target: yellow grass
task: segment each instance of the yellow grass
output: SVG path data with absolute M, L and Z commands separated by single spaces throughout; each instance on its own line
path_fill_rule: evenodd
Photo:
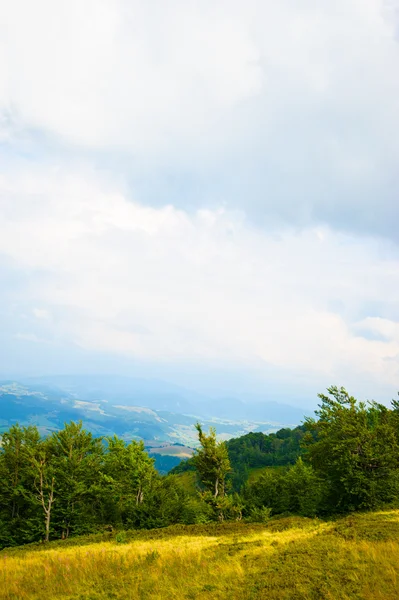
M 267 525 L 228 524 L 220 526 L 188 526 L 141 533 L 127 533 L 127 543 L 119 544 L 114 540 L 69 545 L 61 542 L 45 546 L 0 551 L 0 599 L 9 600 L 41 599 L 90 600 L 119 599 L 211 599 L 332 600 L 359 599 L 374 600 L 399 598 L 399 510 L 352 516 L 335 522 L 326 523 L 316 520 L 293 518 L 273 520 Z

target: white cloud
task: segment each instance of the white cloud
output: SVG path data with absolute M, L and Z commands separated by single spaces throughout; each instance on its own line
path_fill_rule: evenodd
M 19 339 L 79 344 L 83 348 L 160 361 L 220 361 L 253 365 L 274 364 L 275 368 L 335 381 L 373 379 L 393 386 L 398 379 L 398 251 L 385 239 L 398 240 L 399 70 L 397 0 L 339 0 L 335 2 L 251 0 L 140 2 L 133 0 L 37 0 L 15 0 L 3 6 L 0 33 L 0 199 L 0 276 L 7 282 L 0 314 L 5 329 Z
M 330 229 L 311 228 L 301 232 L 287 230 L 272 238 L 254 229 L 240 214 L 227 211 L 200 211 L 191 216 L 170 206 L 154 209 L 130 201 L 110 183 L 96 178 L 95 173 L 70 173 L 60 169 L 47 175 L 19 172 L 18 178 L 3 176 L 0 189 L 0 252 L 14 262 L 16 269 L 47 273 L 46 279 L 31 283 L 22 293 L 24 302 L 31 303 L 34 316 L 45 324 L 51 338 L 72 342 L 86 349 L 160 361 L 202 361 L 219 360 L 246 365 L 269 363 L 292 372 L 307 373 L 309 377 L 324 377 L 328 383 L 343 377 L 355 380 L 360 375 L 384 380 L 385 385 L 395 385 L 399 372 L 399 319 L 366 319 L 367 326 L 394 333 L 384 340 L 370 339 L 359 331 L 359 315 L 363 315 L 368 304 L 379 303 L 383 312 L 399 302 L 399 263 L 396 251 L 388 245 L 335 233 Z
M 0 78 L 0 100 L 3 108 L 14 111 L 28 125 L 60 136 L 74 143 L 97 147 L 121 146 L 139 154 L 176 158 L 176 151 L 209 153 L 215 143 L 227 150 L 233 135 L 237 142 L 245 129 L 252 138 L 260 131 L 277 143 L 275 125 L 279 123 L 279 133 L 288 136 L 281 128 L 281 119 L 290 124 L 300 115 L 313 131 L 320 127 L 320 110 L 335 122 L 337 118 L 350 129 L 373 118 L 368 134 L 383 126 L 379 142 L 384 144 L 393 118 L 399 117 L 396 96 L 399 87 L 398 48 L 392 16 L 384 19 L 385 2 L 381 0 L 341 0 L 333 4 L 304 1 L 294 5 L 291 0 L 279 2 L 254 0 L 190 3 L 180 0 L 165 3 L 112 0 L 81 1 L 75 0 L 39 0 L 34 5 L 26 0 L 16 0 L 3 8 L 4 20 L 1 53 L 4 63 Z M 348 168 L 341 141 L 348 138 L 338 131 L 328 139 L 325 122 L 318 134 L 321 144 L 338 144 L 329 151 Z M 254 111 L 253 115 L 242 109 L 250 98 L 258 101 L 248 107 Z M 317 122 L 311 127 L 312 116 Z
M 252 0 L 186 2 L 182 0 L 167 2 L 120 0 L 39 0 L 34 3 L 16 0 L 2 7 L 3 21 L 0 38 L 0 138 L 18 145 L 32 138 L 30 153 L 35 154 L 35 135 L 75 156 L 105 156 L 104 163 L 116 167 L 146 191 L 151 202 L 162 188 L 175 205 L 216 206 L 225 201 L 230 208 L 238 208 L 263 225 L 282 221 L 307 227 L 323 222 L 344 230 L 384 235 L 397 240 L 396 222 L 398 211 L 395 191 L 398 185 L 397 160 L 399 153 L 399 48 L 397 37 L 397 3 L 380 0 L 340 0 L 335 2 Z M 189 181 L 190 194 L 185 195 L 163 185 L 170 180 Z M 199 201 L 194 190 L 200 188 Z
M 36 308 L 37 307 L 33 308 L 32 312 L 36 319 L 41 320 L 48 320 L 52 317 L 46 309 Z
M 17 339 L 32 342 L 39 342 L 40 340 L 35 334 L 29 333 L 23 333 L 17 332 L 14 337 Z
M 214 123 L 228 110 L 260 90 L 261 72 L 257 62 L 259 54 L 245 26 L 235 17 L 230 18 L 207 2 L 201 7 L 178 0 L 168 4 L 101 0 L 93 2 L 39 0 L 35 7 L 25 1 L 18 0 L 6 8 L 6 22 L 3 50 L 9 69 L 3 72 L 3 103 L 14 110 L 28 125 L 54 133 L 74 143 L 97 147 L 115 145 L 150 154 L 169 152 L 171 137 L 189 139 Z

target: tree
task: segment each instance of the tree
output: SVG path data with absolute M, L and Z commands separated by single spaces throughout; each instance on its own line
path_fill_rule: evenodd
M 145 450 L 144 443 L 133 441 L 127 444 L 116 436 L 107 439 L 108 446 L 104 461 L 104 477 L 105 493 L 108 499 L 107 503 L 112 512 L 111 520 L 118 522 L 134 524 L 135 517 L 144 501 L 151 486 L 152 481 L 156 476 L 154 461 Z
M 250 514 L 253 509 L 270 508 L 275 515 L 289 510 L 289 498 L 285 481 L 285 472 L 279 469 L 273 468 L 266 468 L 260 476 L 251 481 L 247 482 L 243 488 L 243 495 L 246 507 L 246 515 Z
M 37 428 L 33 426 L 21 428 L 18 424 L 11 426 L 8 432 L 5 432 L 2 437 L 1 450 L 3 497 L 3 502 L 6 501 L 9 509 L 9 517 L 13 519 L 18 517 L 25 502 L 24 489 L 27 482 L 31 475 L 27 462 L 27 457 L 33 448 L 39 443 L 40 437 Z
M 199 441 L 201 446 L 197 451 L 194 457 L 194 462 L 198 472 L 201 481 L 206 490 L 212 493 L 215 498 L 225 496 L 225 482 L 226 476 L 231 470 L 230 462 L 225 442 L 217 442 L 215 429 L 211 427 L 208 436 L 203 431 L 201 425 L 197 422 L 196 427 L 198 433 Z
M 30 454 L 30 460 L 33 470 L 35 478 L 34 485 L 34 489 L 31 493 L 33 498 L 39 503 L 43 510 L 44 516 L 45 542 L 48 542 L 50 537 L 50 529 L 53 504 L 55 501 L 54 493 L 55 487 L 55 471 L 52 459 L 51 447 L 48 439 L 39 442 Z
M 373 402 L 365 403 L 359 402 L 343 388 L 328 387 L 328 395 L 320 394 L 321 404 L 316 412 L 317 420 L 308 418 L 306 422 L 307 433 L 303 439 L 303 444 L 306 451 L 306 457 L 317 473 L 323 478 L 328 489 L 328 495 L 325 507 L 327 511 L 344 511 L 374 508 L 395 498 L 398 490 L 398 440 L 391 411 L 384 406 Z
M 285 474 L 284 479 L 284 484 L 287 501 L 287 508 L 289 512 L 309 517 L 315 516 L 320 510 L 323 497 L 323 482 L 310 465 L 306 465 L 300 456 L 295 465 L 289 468 Z
M 62 539 L 68 539 L 71 529 L 80 533 L 88 530 L 94 517 L 92 507 L 97 502 L 96 493 L 100 482 L 103 453 L 102 438 L 94 438 L 90 432 L 84 430 L 81 422 L 65 424 L 64 429 L 53 433 L 49 441 L 56 472 L 57 472 L 57 492 L 58 498 L 55 510 L 55 518 L 60 529 Z
M 35 426 L 20 427 L 17 423 L 2 435 L 0 447 L 0 546 L 13 545 L 33 541 L 38 538 L 38 522 L 39 516 L 37 503 L 32 498 L 28 491 L 32 489 L 35 475 L 30 458 L 40 440 L 40 434 Z
M 163 527 L 180 522 L 184 522 L 185 512 L 185 506 L 189 500 L 189 495 L 177 478 L 173 476 L 161 476 L 154 474 L 151 479 L 150 485 L 146 487 L 145 500 L 136 509 L 133 513 L 134 517 L 134 522 L 130 523 L 134 526 L 149 528 L 154 527 Z

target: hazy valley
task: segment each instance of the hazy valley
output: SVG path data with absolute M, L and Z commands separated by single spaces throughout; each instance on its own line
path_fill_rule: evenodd
M 42 434 L 61 429 L 66 422 L 81 420 L 85 429 L 98 436 L 107 436 L 115 434 L 125 440 L 143 440 L 149 453 L 155 458 L 157 468 L 162 472 L 166 472 L 179 463 L 181 459 L 189 457 L 198 442 L 194 425 L 199 419 L 205 427 L 216 426 L 219 439 L 224 440 L 243 435 L 251 431 L 268 432 L 276 431 L 284 426 L 294 426 L 303 419 L 303 411 L 297 408 L 270 402 L 245 402 L 235 399 L 211 399 L 164 382 L 107 376 L 54 376 L 15 381 L 0 381 L 0 433 L 16 423 L 23 425 L 36 425 Z

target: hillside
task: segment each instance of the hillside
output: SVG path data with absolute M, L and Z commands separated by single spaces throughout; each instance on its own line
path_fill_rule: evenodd
M 209 396 L 192 389 L 188 389 L 163 380 L 95 374 L 97 375 L 71 375 L 31 378 L 22 382 L 29 387 L 43 386 L 59 389 L 85 401 L 97 401 L 101 399 L 106 399 L 110 405 L 135 406 L 140 406 L 159 411 L 165 411 L 177 414 L 195 415 L 205 419 L 217 418 L 222 420 L 247 421 L 258 423 L 269 423 L 285 425 L 295 425 L 303 420 L 304 409 L 281 402 L 272 401 L 268 394 L 257 395 L 245 393 L 241 391 L 238 397 L 215 395 Z
M 20 425 L 36 425 L 42 434 L 61 429 L 65 422 L 82 420 L 85 428 L 96 435 L 117 435 L 125 439 L 143 439 L 148 447 L 154 447 L 153 442 L 162 442 L 172 444 L 183 444 L 190 447 L 198 441 L 193 425 L 199 418 L 207 428 L 211 425 L 217 426 L 218 433 L 221 439 L 236 437 L 255 430 L 274 431 L 279 428 L 277 423 L 265 417 L 264 421 L 224 419 L 215 417 L 206 419 L 198 413 L 183 414 L 159 408 L 149 407 L 144 401 L 149 398 L 144 395 L 142 401 L 132 392 L 129 403 L 125 392 L 118 396 L 118 388 L 111 394 L 101 393 L 100 388 L 90 388 L 90 392 L 82 386 L 82 394 L 78 393 L 77 389 L 70 386 L 62 387 L 39 383 L 22 383 L 11 381 L 0 381 L 0 433 L 18 421 Z M 182 454 L 172 451 L 171 456 Z M 176 407 L 171 400 L 170 405 Z
M 263 415 L 271 414 L 269 421 L 265 415 L 263 422 L 261 412 L 255 413 L 261 420 L 222 418 L 217 414 L 227 414 L 222 410 L 223 406 L 215 402 L 213 418 L 204 416 L 210 414 L 210 403 L 204 400 L 203 407 L 196 395 L 190 403 L 180 389 L 154 382 L 124 378 L 57 377 L 53 378 L 40 378 L 26 382 L 0 381 L 0 434 L 16 423 L 23 425 L 36 425 L 42 435 L 62 429 L 65 422 L 82 420 L 84 427 L 97 436 L 117 435 L 126 440 L 143 440 L 159 472 L 164 474 L 191 455 L 197 440 L 194 424 L 200 419 L 206 427 L 216 426 L 221 440 L 243 435 L 251 431 L 273 432 L 280 427 L 272 417 L 281 417 L 284 421 L 284 415 L 289 407 L 280 407 L 278 413 L 272 402 L 264 406 Z
M 272 467 L 276 468 L 293 465 L 302 453 L 300 443 L 304 435 L 305 427 L 299 426 L 292 430 L 285 428 L 269 434 L 258 432 L 251 432 L 238 438 L 233 438 L 227 441 L 226 445 L 232 470 L 228 475 L 228 479 L 235 491 L 239 491 L 241 487 L 247 480 L 263 473 L 265 469 Z M 194 461 L 189 458 L 182 461 L 170 470 L 171 474 L 178 475 L 195 470 Z
M 52 600 L 56 598 L 72 600 L 191 599 L 284 600 L 396 600 L 399 596 L 399 510 L 354 515 L 332 522 L 297 517 L 273 519 L 266 525 L 238 523 L 170 527 L 162 530 L 109 533 L 66 541 L 4 550 L 0 554 L 0 600 Z
M 399 470 L 397 458 L 399 450 L 399 403 L 392 401 L 392 409 L 374 402 L 360 403 L 344 389 L 332 386 L 322 395 L 316 419 L 308 419 L 303 426 L 292 430 L 284 429 L 272 434 L 251 433 L 228 442 L 218 441 L 214 427 L 207 434 L 198 422 L 196 427 L 199 444 L 194 460 L 190 458 L 166 477 L 157 473 L 143 443 L 114 436 L 105 440 L 84 429 L 82 423 L 71 423 L 43 438 L 36 427 L 13 426 L 2 435 L 0 458 L 0 548 L 46 540 L 63 539 L 97 532 L 107 526 L 129 529 L 152 529 L 179 524 L 187 525 L 240 520 L 263 523 L 272 516 L 285 515 L 330 518 L 359 511 L 398 507 L 399 489 Z M 185 455 L 189 453 L 184 446 L 153 444 L 154 453 L 162 451 Z

